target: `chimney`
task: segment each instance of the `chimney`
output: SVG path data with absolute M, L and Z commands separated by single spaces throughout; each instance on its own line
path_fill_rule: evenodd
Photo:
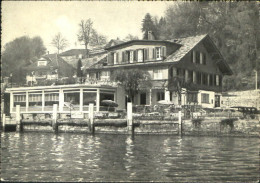
M 155 40 L 154 36 L 152 32 L 153 31 L 148 31 L 148 40 Z

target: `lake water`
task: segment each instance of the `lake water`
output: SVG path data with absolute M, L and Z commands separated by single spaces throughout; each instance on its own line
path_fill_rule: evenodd
M 126 135 L 121 135 L 97 134 L 94 136 L 83 134 L 78 134 L 64 133 L 56 135 L 52 133 L 37 133 L 30 132 L 26 133 L 2 133 L 1 137 L 1 174 L 2 180 L 11 181 L 102 181 L 169 181 L 202 182 L 206 181 L 215 182 L 231 181 L 242 182 L 256 182 L 259 178 L 259 138 L 211 137 L 187 137 L 156 135 L 137 135 L 133 137 Z

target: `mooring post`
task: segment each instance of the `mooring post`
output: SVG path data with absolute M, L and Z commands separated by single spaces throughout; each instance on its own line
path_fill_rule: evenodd
M 127 104 L 127 129 L 129 134 L 133 134 L 134 133 L 133 122 L 132 106 L 132 104 L 133 103 L 129 102 Z
M 179 129 L 178 127 L 179 131 L 179 135 L 182 135 L 182 124 L 181 113 L 181 109 L 178 113 L 178 123 Z
M 92 103 L 90 104 L 89 105 L 89 129 L 92 134 L 96 133 L 95 132 L 94 121 L 94 104 Z
M 22 131 L 21 124 L 21 118 L 20 109 L 20 105 L 16 105 L 16 131 L 18 131 L 18 132 Z
M 3 131 L 5 131 L 5 121 L 6 121 L 5 117 L 5 113 L 3 113 L 3 120 L 2 118 L 3 124 Z
M 53 105 L 53 110 L 52 123 L 52 127 L 55 133 L 59 132 L 58 131 L 57 117 L 57 113 L 58 105 L 56 104 Z

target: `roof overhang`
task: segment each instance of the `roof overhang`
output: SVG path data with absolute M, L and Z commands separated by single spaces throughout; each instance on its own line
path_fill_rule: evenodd
M 107 48 L 105 48 L 105 50 L 109 50 L 108 51 L 116 48 L 119 47 L 130 45 L 139 44 L 150 44 L 165 43 L 172 44 L 181 46 L 181 44 L 175 43 L 170 41 L 160 40 L 129 40 L 131 41 L 124 42 L 120 44 L 115 45 Z

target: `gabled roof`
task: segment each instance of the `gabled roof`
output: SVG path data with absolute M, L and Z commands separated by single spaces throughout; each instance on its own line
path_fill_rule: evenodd
M 134 44 L 140 42 L 149 42 L 153 43 L 157 42 L 161 43 L 165 42 L 166 43 L 171 43 L 179 45 L 179 47 L 175 52 L 168 56 L 165 60 L 158 62 L 159 61 L 151 62 L 146 62 L 133 64 L 129 64 L 110 66 L 103 66 L 103 60 L 100 61 L 88 68 L 93 69 L 108 68 L 121 67 L 133 67 L 137 65 L 156 65 L 163 64 L 161 65 L 168 64 L 177 63 L 183 59 L 193 48 L 201 42 L 206 45 L 205 47 L 210 54 L 214 54 L 214 60 L 216 60 L 216 63 L 220 69 L 224 74 L 231 75 L 232 71 L 219 51 L 211 39 L 207 34 L 202 35 L 194 36 L 193 36 L 165 41 L 159 40 L 134 40 L 126 42 L 107 48 L 107 50 L 123 45 Z
M 205 44 L 205 48 L 206 48 L 209 54 L 214 54 L 216 57 L 212 60 L 216 60 L 216 63 L 222 72 L 223 73 L 229 75 L 233 74 L 232 73 L 232 71 L 214 43 L 207 33 L 202 35 L 194 36 L 183 38 L 171 40 L 182 45 L 179 49 L 178 49 L 172 54 L 166 58 L 163 62 L 178 62 L 186 55 L 197 45 L 201 42 L 202 42 Z
M 61 56 L 73 56 L 81 54 L 84 55 L 86 54 L 86 50 L 84 49 L 72 49 L 68 50 L 59 54 Z
M 55 54 L 47 54 L 49 55 L 45 55 L 40 58 L 40 59 L 33 63 L 28 66 L 24 67 L 25 70 L 32 70 L 32 71 L 34 70 L 49 69 L 52 67 L 53 68 L 58 68 L 59 66 L 60 65 L 65 63 L 65 62 L 62 58 Z M 47 60 L 47 65 L 45 66 L 38 66 L 38 61 L 41 61 L 42 59 L 42 58 Z
M 105 46 L 105 48 L 107 48 L 118 45 L 124 43 L 124 41 L 117 39 L 111 39 Z
M 162 43 L 168 43 L 177 45 L 181 45 L 178 43 L 176 43 L 172 41 L 164 40 L 131 40 L 129 41 L 123 42 L 119 44 L 114 45 L 114 46 L 107 47 L 104 49 L 108 50 L 116 48 L 121 46 L 130 45 L 138 44 L 138 43 L 142 44 L 146 44 L 149 43 L 147 44 Z
M 178 49 L 172 54 L 165 59 L 164 62 L 170 61 L 171 62 L 175 62 L 179 61 L 196 46 L 199 42 L 203 40 L 207 35 L 205 34 L 206 35 L 193 36 L 184 38 L 169 40 L 176 43 L 181 44 L 181 47 Z

